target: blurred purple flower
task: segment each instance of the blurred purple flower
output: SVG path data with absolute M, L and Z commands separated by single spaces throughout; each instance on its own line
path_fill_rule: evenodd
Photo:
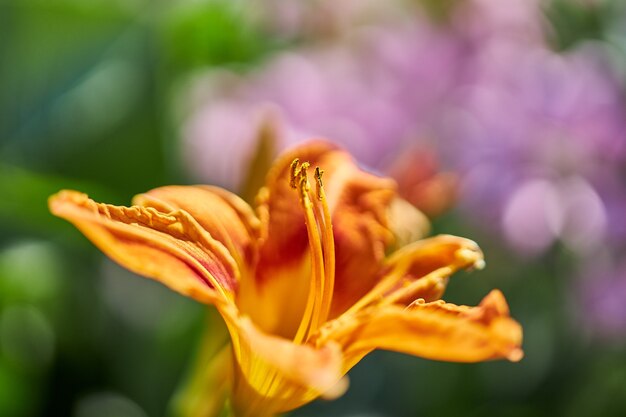
M 378 0 L 343 0 L 339 2 L 332 0 L 287 1 L 281 0 L 257 0 L 249 3 L 246 9 L 254 21 L 276 35 L 289 38 L 308 38 L 312 40 L 317 40 L 341 36 L 361 26 L 376 25 L 386 22 L 396 24 L 399 20 L 410 19 L 412 12 L 415 8 L 411 0 L 382 1 Z
M 621 85 L 611 71 L 601 46 L 592 43 L 562 54 L 552 51 L 545 42 L 545 25 L 538 0 L 474 0 L 462 3 L 447 26 L 437 26 L 415 12 L 408 19 L 354 27 L 336 42 L 303 47 L 272 57 L 263 67 L 241 79 L 232 74 L 211 75 L 207 90 L 186 125 L 184 134 L 189 161 L 199 176 L 235 189 L 246 177 L 245 168 L 254 155 L 261 127 L 267 122 L 274 126 L 279 148 L 313 136 L 325 136 L 343 144 L 364 163 L 376 169 L 384 170 L 417 142 L 435 143 L 443 162 L 461 175 L 461 208 L 483 226 L 499 231 L 513 247 L 526 254 L 539 254 L 559 240 L 580 253 L 594 252 L 607 238 L 626 239 L 623 215 L 625 188 L 621 177 L 626 153 L 626 124 Z
M 491 70 L 476 73 L 474 78 L 457 96 L 448 130 L 442 141 L 455 166 L 463 172 L 464 204 L 487 224 L 500 224 L 505 235 L 516 248 L 529 253 L 542 252 L 558 238 L 573 248 L 587 250 L 601 242 L 609 223 L 623 223 L 622 217 L 610 218 L 605 201 L 616 193 L 623 194 L 622 187 L 606 187 L 619 182 L 620 167 L 624 160 L 625 131 L 624 104 L 619 92 L 621 87 L 608 69 L 602 65 L 596 51 L 590 47 L 560 56 L 546 49 L 535 48 L 519 51 L 511 68 L 495 73 Z M 491 61 L 488 46 L 474 62 Z M 463 146 L 464 152 L 453 152 Z
M 380 167 L 386 157 L 395 152 L 401 143 L 431 134 L 431 119 L 442 112 L 437 108 L 444 105 L 444 99 L 454 85 L 456 76 L 449 74 L 457 72 L 463 52 L 454 39 L 427 26 L 408 25 L 394 28 L 370 28 L 360 31 L 347 43 L 329 47 L 310 47 L 297 52 L 286 52 L 269 61 L 265 67 L 241 80 L 232 74 L 214 74 L 209 77 L 206 93 L 198 94 L 199 83 L 192 87 L 201 104 L 187 121 L 184 134 L 189 161 L 201 177 L 209 178 L 227 187 L 236 188 L 245 176 L 244 168 L 252 157 L 260 126 L 269 119 L 278 130 L 277 137 L 280 148 L 314 136 L 324 136 L 342 143 L 361 161 L 373 167 Z M 415 65 L 421 58 L 428 56 L 428 65 Z M 212 153 L 216 149 L 220 149 L 220 155 Z
M 581 319 L 587 329 L 596 337 L 608 340 L 620 340 L 626 332 L 626 296 L 626 264 L 622 262 L 618 265 L 595 268 L 581 283 L 580 291 L 582 308 L 576 311 L 583 313 Z

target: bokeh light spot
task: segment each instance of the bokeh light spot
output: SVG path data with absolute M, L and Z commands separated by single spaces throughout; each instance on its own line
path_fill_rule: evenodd
M 44 367 L 50 363 L 54 352 L 55 336 L 51 325 L 39 309 L 28 305 L 13 305 L 4 309 L 0 315 L 0 350 L 11 362 L 29 369 L 36 369 Z
M 87 396 L 81 399 L 75 406 L 74 417 L 148 417 L 141 407 L 129 399 L 119 394 L 107 392 L 99 392 Z

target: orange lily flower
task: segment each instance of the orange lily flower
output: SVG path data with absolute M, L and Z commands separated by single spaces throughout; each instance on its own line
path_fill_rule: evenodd
M 436 360 L 470 362 L 501 358 L 517 361 L 521 358 L 521 326 L 509 316 L 508 307 L 500 291 L 493 291 L 476 307 L 457 306 L 440 300 L 451 274 L 462 268 L 481 268 L 484 264 L 482 253 L 474 241 L 447 235 L 414 241 L 389 254 L 398 244 L 398 212 L 419 222 L 421 217 L 396 198 L 394 181 L 361 171 L 347 153 L 328 142 L 314 141 L 292 149 L 276 161 L 257 197 L 256 211 L 231 192 L 211 186 L 167 186 L 135 196 L 131 208 L 101 204 L 76 191 L 62 191 L 50 198 L 50 210 L 56 215 L 70 221 L 109 257 L 134 272 L 159 281 L 178 292 L 203 303 L 214 305 L 223 316 L 231 337 L 230 403 L 235 417 L 270 416 L 298 407 L 322 395 L 330 397 L 342 394 L 342 378 L 358 361 L 374 349 L 387 349 Z

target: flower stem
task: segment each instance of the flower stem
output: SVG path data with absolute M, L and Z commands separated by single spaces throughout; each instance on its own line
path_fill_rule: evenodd
M 227 400 L 232 378 L 231 346 L 228 342 L 228 333 L 220 315 L 212 308 L 207 315 L 207 323 L 194 359 L 181 386 L 173 397 L 170 407 L 172 417 L 235 417 Z

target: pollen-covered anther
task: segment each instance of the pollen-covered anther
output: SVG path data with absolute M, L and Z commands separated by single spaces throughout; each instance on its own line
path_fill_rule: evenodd
M 300 165 L 299 172 L 299 176 L 302 177 L 306 178 L 307 176 L 307 171 L 310 166 L 310 163 L 308 162 L 304 162 Z
M 299 190 L 300 194 L 301 201 L 305 201 L 309 199 L 308 194 L 310 190 L 310 185 L 308 179 L 308 169 L 311 163 L 307 162 L 300 163 L 300 160 L 297 158 L 292 161 L 290 165 L 290 176 L 289 180 L 291 188 Z
M 299 173 L 300 166 L 300 162 L 298 158 L 297 158 L 292 161 L 292 162 L 290 166 L 290 184 L 291 188 L 296 189 L 297 187 L 297 183 L 296 181 L 298 177 Z
M 322 177 L 324 173 L 325 172 L 318 167 L 316 167 L 315 172 L 315 177 L 317 181 L 317 196 L 319 200 L 323 199 L 322 193 L 323 183 Z

